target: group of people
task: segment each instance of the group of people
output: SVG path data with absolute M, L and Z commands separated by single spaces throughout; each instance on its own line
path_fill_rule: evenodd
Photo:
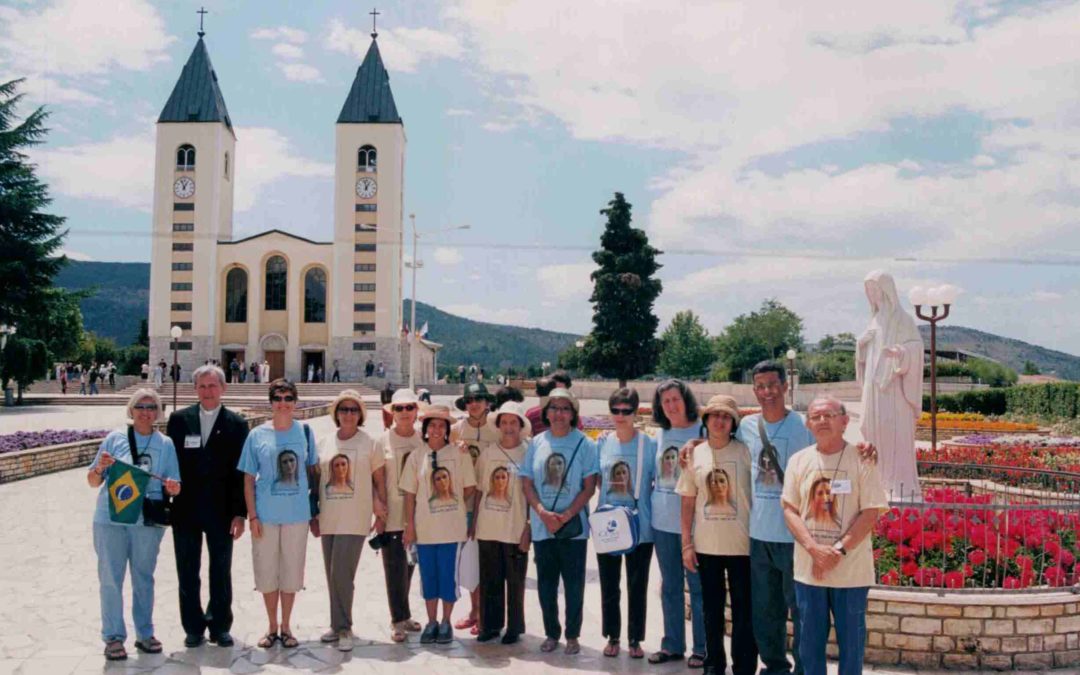
M 111 360 L 100 364 L 95 361 L 87 366 L 72 362 L 56 363 L 54 375 L 61 388 L 61 393 L 66 395 L 69 384 L 79 382 L 79 395 L 95 395 L 99 393 L 99 382 L 102 386 L 107 382 L 111 388 L 115 388 L 115 376 L 117 368 Z
M 723 642 L 726 593 L 730 590 L 734 673 L 755 673 L 759 655 L 768 672 L 789 672 L 786 622 L 793 621 L 795 672 L 824 673 L 829 612 L 835 617 L 842 673 L 861 673 L 867 588 L 874 580 L 868 532 L 885 502 L 871 448 L 850 446 L 842 437 L 848 420 L 842 404 L 832 399 L 815 400 L 806 418 L 785 408 L 785 371 L 779 364 L 762 363 L 753 372 L 754 391 L 762 412 L 742 418 L 734 398 L 716 395 L 700 408 L 686 384 L 670 379 L 656 388 L 651 414 L 659 429 L 653 437 L 634 426 L 640 400 L 635 389 L 618 389 L 607 401 L 615 429 L 594 442 L 580 430 L 580 407 L 565 374 L 544 381 L 540 406 L 527 411 L 512 393 L 495 399 L 481 383 L 469 383 L 455 405 L 466 417 L 457 421 L 448 406 L 423 404 L 412 390 L 397 390 L 384 407 L 390 425 L 375 439 L 364 430 L 365 406 L 359 394 L 347 389 L 330 406 L 336 432 L 320 438 L 291 417 L 298 398 L 294 384 L 278 379 L 268 385 L 273 419 L 249 432 L 242 418 L 220 406 L 226 380 L 220 368 L 204 365 L 194 375 L 199 404 L 172 414 L 165 435 L 152 430 L 161 408 L 156 391 L 143 388 L 131 397 L 136 461 L 125 431 L 113 432 L 103 443 L 87 477 L 92 486 L 102 485 L 105 469 L 115 461 L 148 462 L 155 472 L 146 494 L 173 496 L 172 524 L 186 646 L 195 647 L 205 640 L 231 645 L 231 544 L 250 526 L 256 587 L 264 596 L 268 627 L 258 646 L 298 646 L 290 624 L 295 595 L 302 587 L 308 533 L 320 538 L 330 599 L 329 629 L 320 639 L 346 652 L 352 648 L 354 577 L 365 541 L 382 555 L 393 642 L 403 642 L 416 631 L 422 644 L 451 642 L 455 629 L 469 629 L 479 642 L 516 643 L 525 631 L 524 600 L 528 552 L 532 547 L 544 633 L 541 651 L 580 652 L 590 503 L 630 507 L 640 523 L 637 544 L 621 555 L 598 553 L 604 656 L 618 656 L 622 640 L 621 574 L 626 567 L 628 656 L 643 659 L 649 570 L 654 551 L 659 562 L 664 633 L 650 663 L 686 660 L 708 672 L 723 672 L 728 664 Z M 101 584 L 102 632 L 108 658 L 126 657 L 120 598 L 124 565 L 131 564 L 137 649 L 161 651 L 152 629 L 153 569 L 163 529 L 110 523 L 103 490 L 93 524 Z M 460 596 L 465 550 L 474 540 L 478 562 L 468 615 L 453 625 L 451 616 Z M 210 553 L 210 604 L 204 610 L 199 599 L 199 563 L 204 536 Z M 426 622 L 414 621 L 407 596 L 418 565 Z M 690 590 L 691 632 L 688 651 L 683 586 Z M 560 621 L 559 582 L 565 607 Z

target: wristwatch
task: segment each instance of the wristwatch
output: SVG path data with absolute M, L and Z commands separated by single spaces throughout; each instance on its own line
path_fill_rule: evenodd
M 838 551 L 844 556 L 846 556 L 847 552 L 842 542 L 838 540 L 834 545 L 833 548 Z

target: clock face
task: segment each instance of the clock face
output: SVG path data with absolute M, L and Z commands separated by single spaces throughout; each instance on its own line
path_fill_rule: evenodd
M 195 182 L 190 177 L 181 177 L 176 180 L 174 184 L 174 194 L 180 198 L 189 198 L 193 196 L 195 192 Z
M 376 181 L 371 178 L 365 177 L 358 180 L 356 186 L 356 192 L 359 198 L 369 199 L 375 196 L 377 189 Z

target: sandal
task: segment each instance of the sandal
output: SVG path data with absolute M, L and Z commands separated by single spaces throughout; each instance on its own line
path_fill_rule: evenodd
M 282 632 L 279 638 L 283 647 L 287 649 L 297 648 L 299 645 L 299 641 L 290 633 L 286 632 Z
M 471 628 L 477 625 L 477 620 L 471 617 L 467 617 L 460 620 L 454 624 L 454 628 L 458 630 L 463 630 Z
M 396 643 L 402 643 L 406 641 L 407 635 L 405 627 L 401 624 L 397 624 L 392 627 L 391 636 L 392 641 Z
M 152 636 L 144 640 L 135 640 L 134 645 L 138 651 L 150 654 L 157 654 L 163 651 L 162 643 L 154 637 Z
M 648 660 L 650 664 L 662 664 L 671 661 L 683 660 L 684 656 L 683 654 L 676 654 L 668 652 L 664 650 L 660 650 L 660 651 L 653 653 Z
M 705 657 L 701 655 L 696 654 L 692 654 L 687 661 L 687 667 L 693 669 L 699 669 L 704 668 L 705 662 Z
M 567 655 L 575 655 L 580 653 L 580 642 L 576 639 L 567 639 L 566 648 L 565 646 L 564 653 Z
M 548 653 L 553 652 L 557 648 L 559 641 L 554 638 L 546 638 L 540 647 L 540 652 Z
M 257 647 L 264 649 L 271 649 L 279 639 L 278 633 L 268 632 L 257 642 Z
M 618 640 L 609 640 L 608 644 L 605 647 L 602 652 L 605 657 L 614 657 L 618 656 L 620 649 L 620 644 Z
M 631 642 L 629 645 L 629 654 L 630 658 L 635 659 L 640 659 L 644 658 L 644 652 L 638 642 Z
M 411 619 L 409 619 L 402 622 L 401 623 L 405 630 L 409 632 L 420 632 L 423 627 L 420 623 Z
M 127 653 L 123 642 L 119 640 L 112 640 L 107 643 L 105 647 L 104 654 L 105 658 L 109 661 L 118 661 L 127 659 Z

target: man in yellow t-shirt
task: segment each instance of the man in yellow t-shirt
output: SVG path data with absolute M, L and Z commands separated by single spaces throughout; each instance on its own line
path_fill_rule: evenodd
M 785 521 L 795 539 L 794 568 L 796 601 L 802 617 L 823 617 L 824 621 L 803 621 L 801 626 L 800 657 L 806 675 L 824 675 L 826 671 L 826 645 L 830 624 L 830 611 L 836 626 L 840 675 L 856 675 L 862 672 L 865 635 L 865 616 L 869 586 L 874 582 L 874 567 L 870 534 L 878 516 L 888 505 L 876 464 L 861 461 L 858 450 L 843 438 L 849 419 L 842 403 L 832 397 L 821 397 L 811 402 L 806 419 L 817 443 L 798 452 L 789 460 L 785 474 L 782 498 Z

